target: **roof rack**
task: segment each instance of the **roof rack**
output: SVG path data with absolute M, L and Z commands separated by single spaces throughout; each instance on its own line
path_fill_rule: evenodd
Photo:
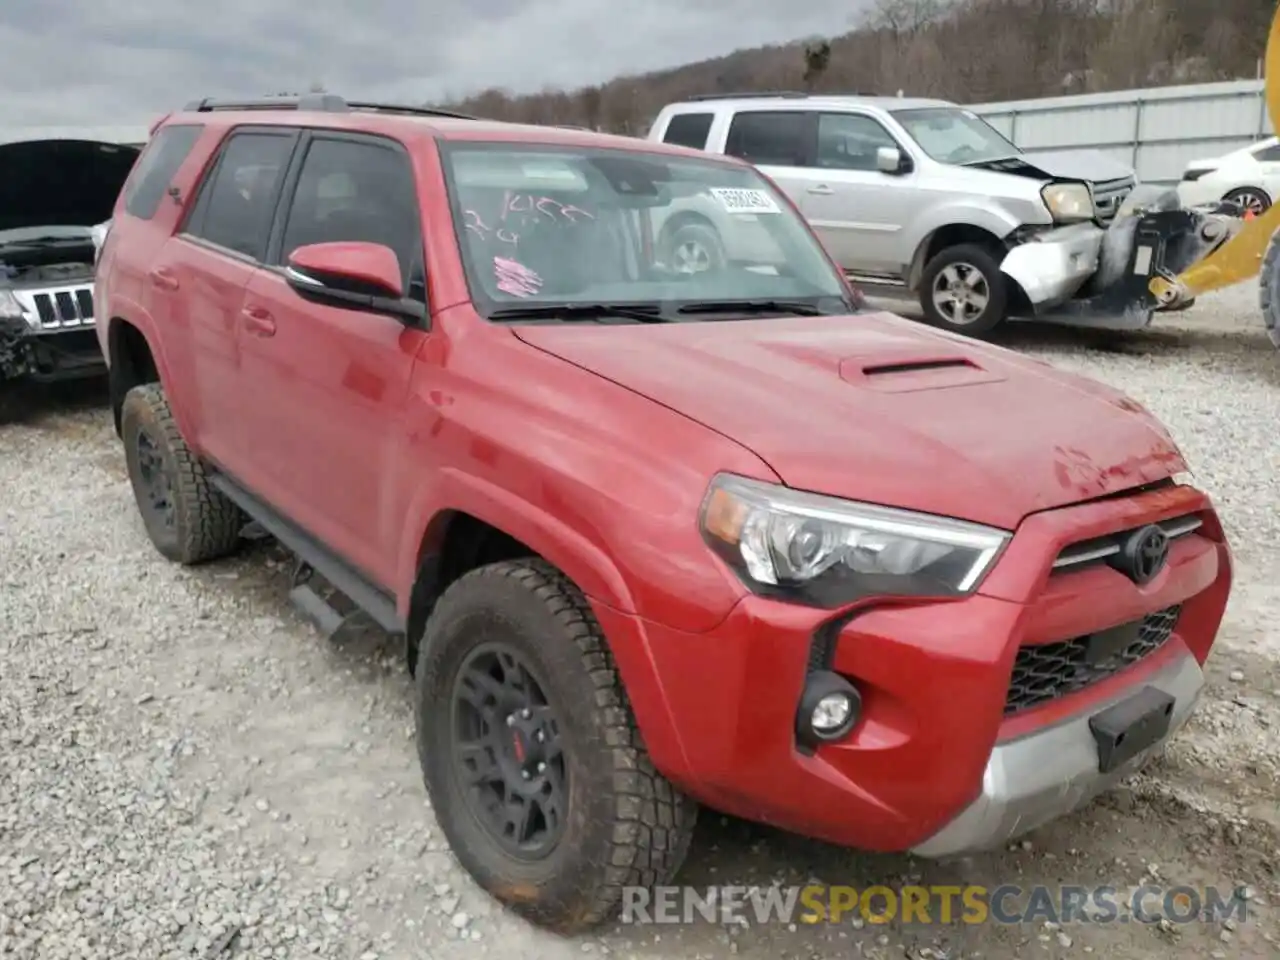
M 685 97 L 685 102 L 694 102 L 729 99 L 774 98 L 797 99 L 805 99 L 811 95 L 800 91 L 750 91 L 746 92 L 733 92 L 701 94 Z
M 475 120 L 473 116 L 437 108 L 347 100 L 339 95 L 326 93 L 311 93 L 299 96 L 278 96 L 244 99 L 205 98 L 189 102 L 184 108 L 184 112 L 240 111 L 251 110 L 293 110 L 314 112 L 345 113 L 354 111 L 391 113 L 409 115 Z

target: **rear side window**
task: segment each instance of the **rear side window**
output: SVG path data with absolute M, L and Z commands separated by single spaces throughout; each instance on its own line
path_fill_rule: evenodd
M 190 154 L 204 127 L 198 124 L 176 124 L 163 127 L 157 132 L 144 149 L 125 188 L 124 195 L 125 210 L 131 216 L 145 220 L 151 219 L 155 214 L 178 169 Z
M 218 161 L 202 187 L 186 231 L 191 235 L 259 260 L 264 257 L 276 199 L 295 139 L 293 132 L 272 133 L 232 133 L 224 144 Z
M 798 111 L 762 112 L 743 112 L 736 114 L 731 124 L 726 143 L 726 153 L 759 165 L 799 166 L 804 164 L 806 131 L 808 126 L 808 114 Z
M 705 148 L 714 115 L 710 113 L 688 113 L 672 116 L 663 138 L 664 142 L 701 150 Z

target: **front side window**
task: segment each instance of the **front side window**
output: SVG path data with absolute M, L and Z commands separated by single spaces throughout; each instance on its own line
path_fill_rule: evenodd
M 299 246 L 340 241 L 377 243 L 393 249 L 399 261 L 406 290 L 418 300 L 424 297 L 420 219 L 412 169 L 406 155 L 392 144 L 344 138 L 316 138 L 307 148 L 285 223 L 281 253 L 282 262 Z
M 718 160 L 685 159 L 616 149 L 541 148 L 524 145 L 463 143 L 446 146 L 443 152 L 457 232 L 474 301 L 482 314 L 513 305 L 554 304 L 641 304 L 669 319 L 696 315 L 696 305 L 711 302 L 784 301 L 812 312 L 849 312 L 848 289 L 803 221 L 768 182 L 751 168 Z
M 823 113 L 818 117 L 818 144 L 815 164 L 820 168 L 865 171 L 877 171 L 878 150 L 884 147 L 897 148 L 897 143 L 881 124 L 871 117 L 855 114 Z
M 989 124 L 973 112 L 954 107 L 933 107 L 892 111 L 893 115 L 926 154 L 936 161 L 951 164 L 968 164 L 1006 158 L 1021 154 L 1020 149 L 1004 137 Z

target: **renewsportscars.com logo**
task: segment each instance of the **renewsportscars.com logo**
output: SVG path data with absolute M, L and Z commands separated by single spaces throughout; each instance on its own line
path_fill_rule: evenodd
M 1247 897 L 1240 889 L 1225 893 L 1213 887 L 1143 885 L 1126 887 L 1042 886 L 908 886 L 896 889 L 885 886 L 810 885 L 806 886 L 627 887 L 624 891 L 621 920 L 633 924 L 690 924 L 698 921 L 741 925 L 845 923 L 964 924 L 1050 922 L 1062 925 L 1077 923 L 1212 923 L 1230 919 L 1247 922 Z

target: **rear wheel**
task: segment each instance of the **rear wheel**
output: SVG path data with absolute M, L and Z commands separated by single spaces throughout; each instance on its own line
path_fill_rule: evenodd
M 559 572 L 542 560 L 516 560 L 480 568 L 459 579 L 442 595 L 427 625 L 416 672 L 417 739 L 424 778 L 440 824 L 458 861 L 488 893 L 533 923 L 564 933 L 580 932 L 609 918 L 617 909 L 626 887 L 664 885 L 675 875 L 689 849 L 697 808 L 654 769 L 642 742 L 602 632 L 582 594 Z
M 920 303 L 927 320 L 932 325 L 969 336 L 977 337 L 988 333 L 1005 318 L 1008 298 L 1007 285 L 996 260 L 988 250 L 977 245 L 962 244 L 944 249 L 926 264 L 921 278 Z
M 146 531 L 156 549 L 169 560 L 190 565 L 222 557 L 235 550 L 247 519 L 239 509 L 209 483 L 202 464 L 182 439 L 163 391 L 157 383 L 132 388 L 125 397 L 121 412 L 121 430 L 125 448 L 127 471 Z
M 687 220 L 664 232 L 659 252 L 662 260 L 671 270 L 681 274 L 694 275 L 722 269 L 727 261 L 723 243 L 716 229 L 708 222 L 697 220 Z
M 1242 187 L 1229 192 L 1223 199 L 1240 205 L 1245 212 L 1259 217 L 1270 207 L 1272 202 L 1270 197 L 1262 188 L 1250 187 Z

